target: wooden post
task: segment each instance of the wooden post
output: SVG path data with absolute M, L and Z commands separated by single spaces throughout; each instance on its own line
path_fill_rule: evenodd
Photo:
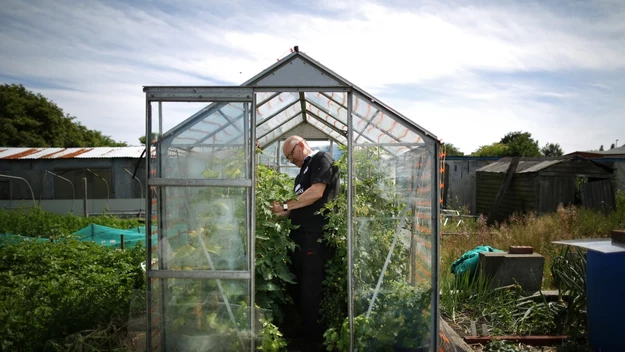
M 501 203 L 516 171 L 519 161 L 519 157 L 513 157 L 508 168 L 504 177 L 504 181 L 500 187 L 487 218 L 487 224 L 490 225 L 494 223 Z
M 122 234 L 120 235 L 121 239 L 121 250 L 124 250 L 125 248 L 124 238 L 124 234 Z

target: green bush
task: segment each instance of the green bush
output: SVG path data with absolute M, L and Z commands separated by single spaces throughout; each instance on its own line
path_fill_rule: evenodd
M 95 244 L 68 239 L 54 242 L 44 242 L 26 241 L 16 244 L 6 244 L 0 247 L 0 345 L 3 351 L 41 351 L 47 341 L 60 339 L 83 330 L 106 326 L 115 319 L 128 317 L 128 312 L 133 289 L 143 289 L 145 284 L 145 275 L 140 268 L 140 264 L 145 258 L 144 248 L 140 245 L 125 251 L 114 250 Z

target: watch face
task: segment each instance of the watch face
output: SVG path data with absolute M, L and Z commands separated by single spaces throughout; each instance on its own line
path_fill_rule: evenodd
M 285 203 L 283 204 L 283 208 L 285 211 L 288 210 L 288 205 L 289 204 Z

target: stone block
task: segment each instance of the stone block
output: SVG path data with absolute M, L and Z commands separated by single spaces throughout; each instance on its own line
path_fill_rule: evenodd
M 532 293 L 540 290 L 542 285 L 542 281 L 545 258 L 541 255 L 537 253 L 527 254 L 513 254 L 502 252 L 481 252 L 479 255 L 479 266 L 480 274 L 491 280 L 491 287 L 494 288 L 518 284 L 521 286 L 524 291 Z

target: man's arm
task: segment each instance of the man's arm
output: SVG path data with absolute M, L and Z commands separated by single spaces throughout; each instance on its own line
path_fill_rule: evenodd
M 289 210 L 297 209 L 305 207 L 312 204 L 318 200 L 322 198 L 324 192 L 327 185 L 324 183 L 315 183 L 305 191 L 299 195 L 297 200 L 290 200 L 286 202 Z
M 275 214 L 279 216 L 287 216 L 290 210 L 302 208 L 312 204 L 323 196 L 323 194 L 327 185 L 324 183 L 315 183 L 304 192 L 298 196 L 297 200 L 290 200 L 286 202 L 288 207 L 288 211 L 283 211 L 283 204 L 276 202 L 272 205 L 271 211 Z

